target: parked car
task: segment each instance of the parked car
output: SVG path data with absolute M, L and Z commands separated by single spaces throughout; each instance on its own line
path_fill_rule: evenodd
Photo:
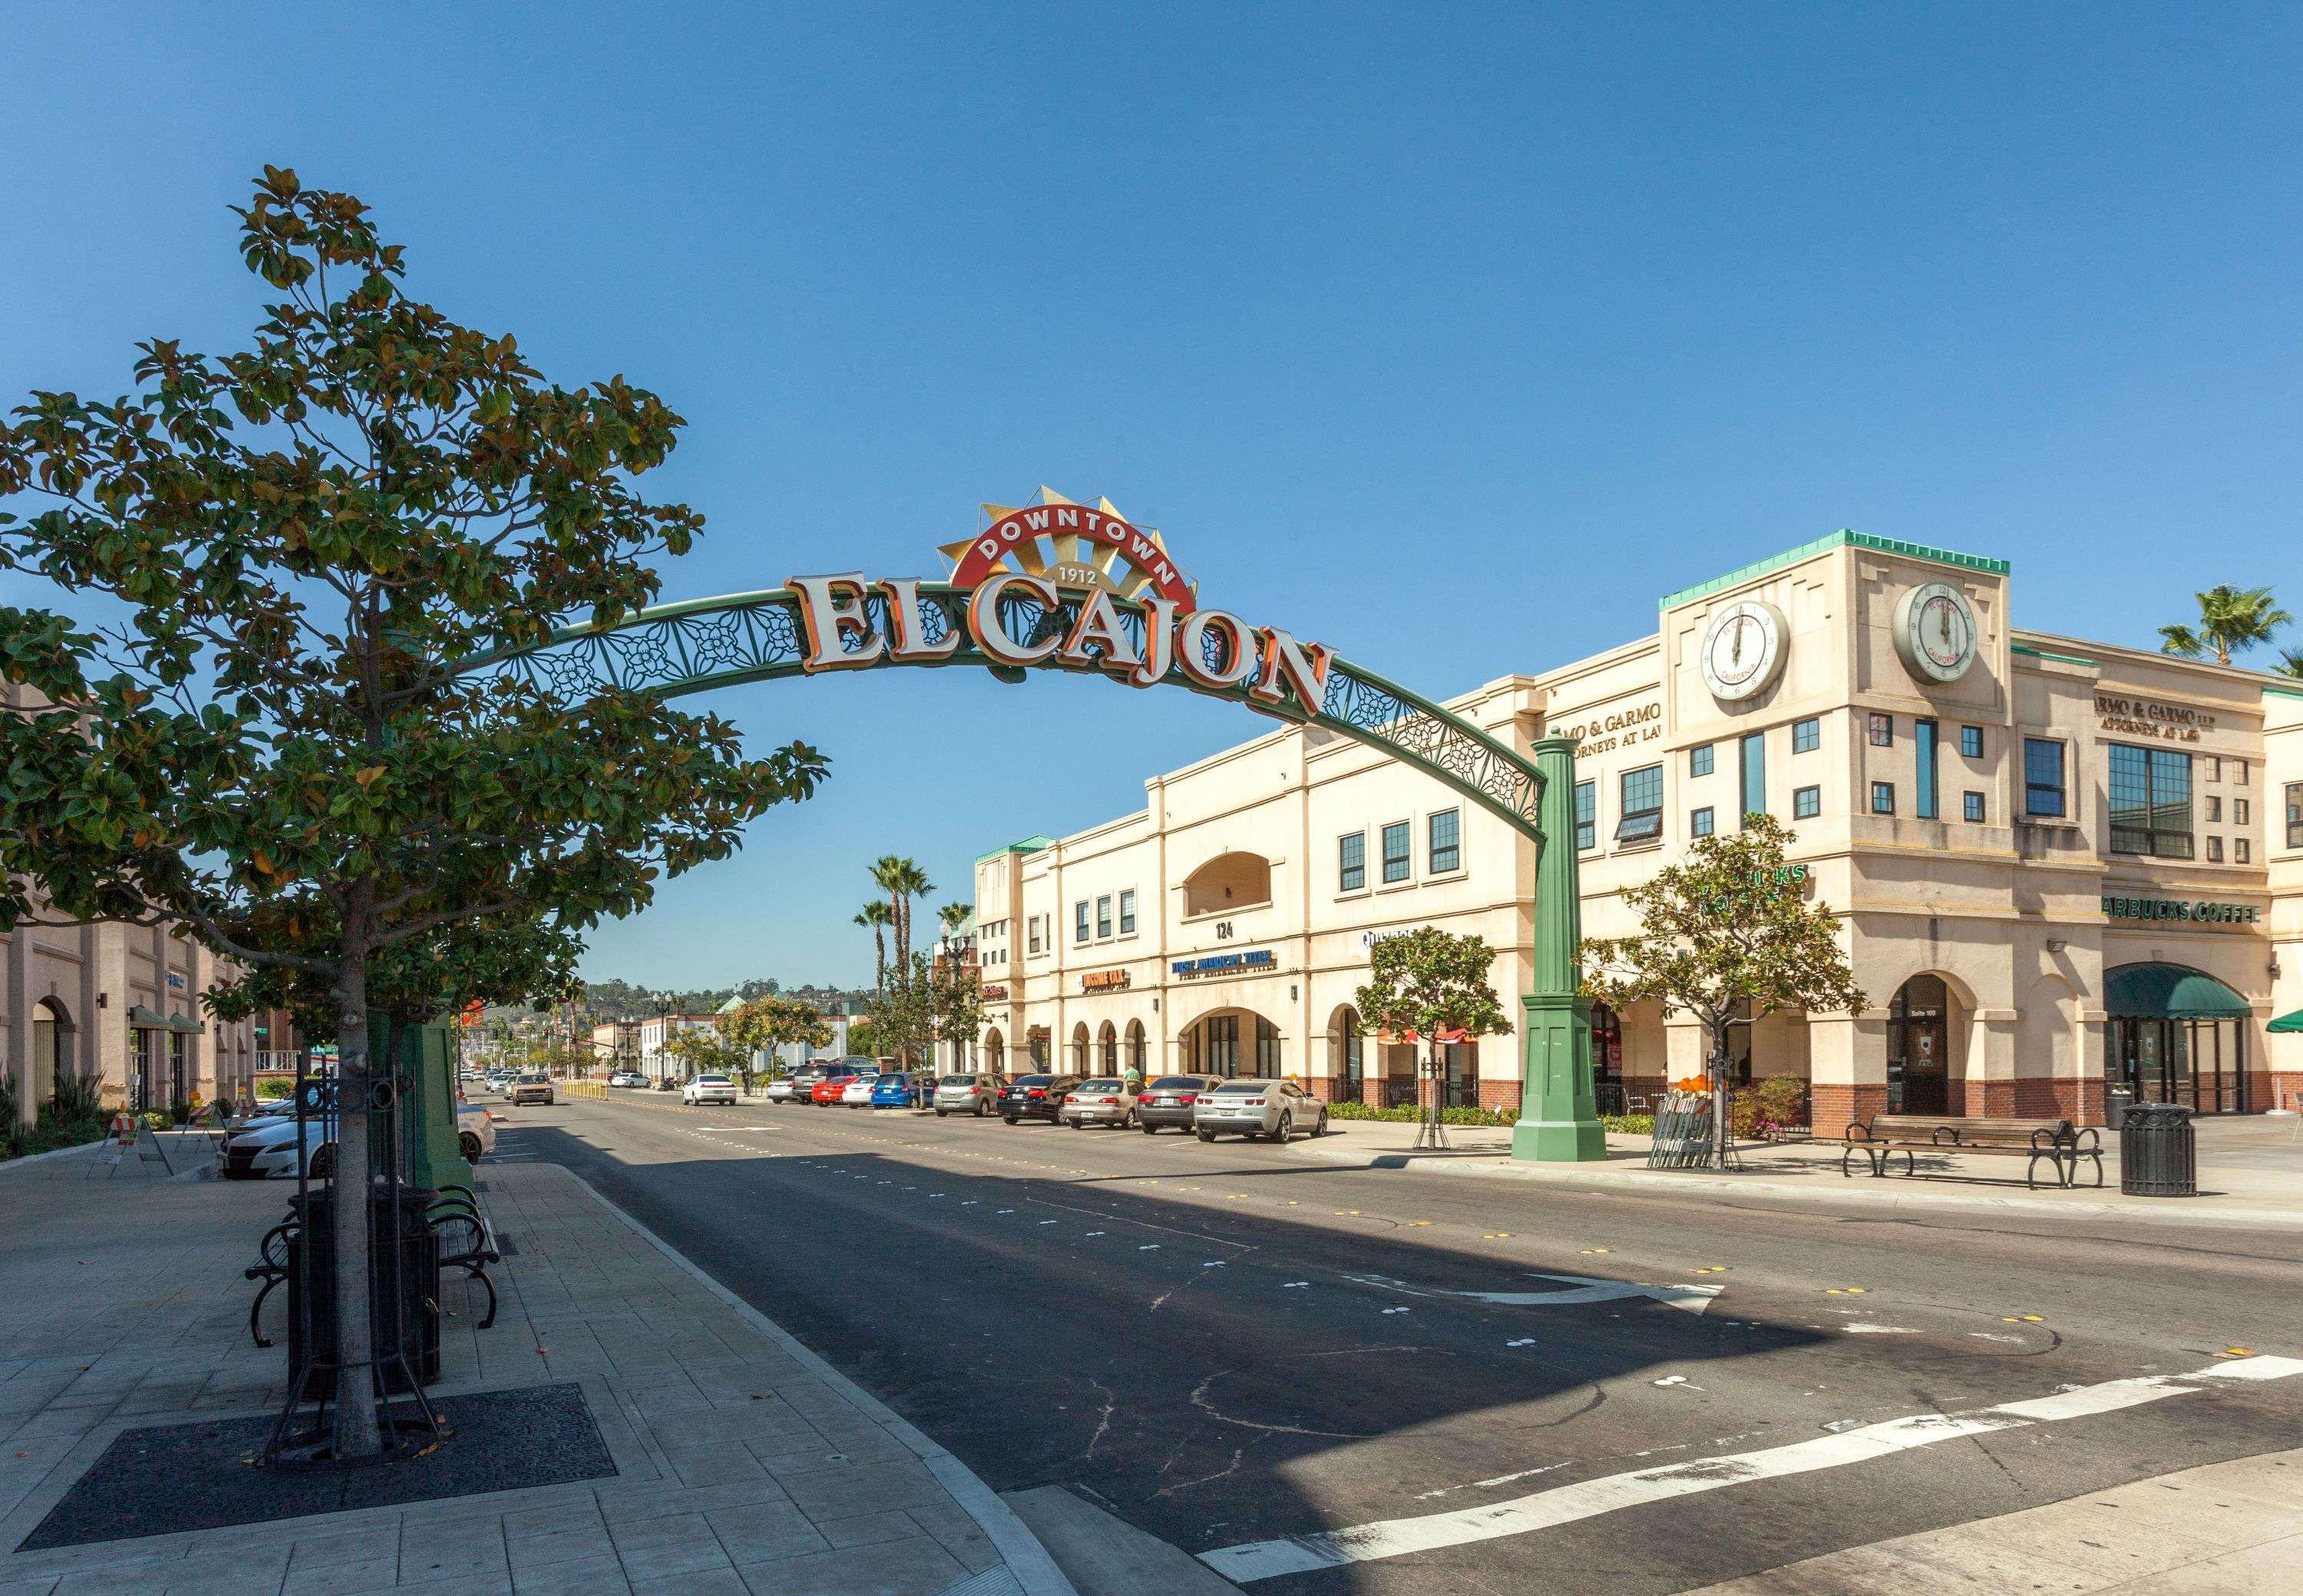
M 1314 1136 L 1327 1133 L 1327 1110 L 1323 1103 L 1293 1082 L 1270 1079 L 1226 1080 L 1194 1103 L 1194 1133 L 1202 1142 L 1212 1142 L 1219 1134 L 1236 1133 L 1252 1140 L 1264 1137 L 1285 1143 L 1296 1130 L 1306 1129 Z
M 1137 1104 L 1123 1079 L 1114 1077 L 1087 1078 L 1065 1094 L 1058 1114 L 1060 1121 L 1077 1130 L 1093 1123 L 1123 1129 L 1133 1123 Z
M 1187 1131 L 1193 1128 L 1197 1101 L 1223 1084 L 1220 1077 L 1200 1076 L 1173 1076 L 1160 1077 L 1148 1084 L 1137 1097 L 1136 1120 L 1144 1134 L 1151 1135 L 1166 1127 Z
M 1000 1090 L 1006 1084 L 1002 1077 L 988 1074 L 956 1074 L 944 1077 L 936 1084 L 932 1100 L 935 1112 L 941 1117 L 957 1112 L 981 1117 L 993 1110 Z
M 635 1070 L 618 1070 L 610 1075 L 608 1084 L 612 1088 L 645 1088 L 647 1084 L 646 1077 Z
M 835 1066 L 810 1089 L 809 1102 L 817 1106 L 838 1104 L 849 1083 L 857 1077 L 856 1072 L 843 1066 Z
M 219 1172 L 227 1178 L 295 1178 L 298 1171 L 299 1125 L 293 1118 L 263 1123 L 241 1133 L 227 1136 L 219 1153 Z M 302 1127 L 306 1178 L 315 1180 L 325 1178 L 332 1170 L 335 1153 L 333 1117 L 308 1119 Z
M 534 1102 L 551 1107 L 554 1102 L 554 1086 L 550 1077 L 541 1072 L 528 1072 L 521 1075 L 510 1083 L 506 1095 L 513 1105 Z
M 761 1095 L 772 1102 L 789 1102 L 793 1095 L 795 1077 L 788 1074 L 773 1077 L 761 1088 Z
M 725 1075 L 702 1074 L 689 1080 L 682 1089 L 681 1099 L 683 1104 L 694 1106 L 708 1102 L 734 1106 L 738 1099 L 737 1088 L 732 1079 Z
M 457 1112 L 459 1150 L 467 1161 L 475 1162 L 495 1149 L 496 1138 L 492 1114 L 483 1106 L 459 1100 Z
M 1003 1119 L 1011 1126 L 1028 1117 L 1055 1122 L 1065 1094 L 1079 1084 L 1080 1077 L 1040 1074 L 1017 1077 L 1007 1082 L 997 1094 L 997 1105 Z
M 851 1108 L 871 1107 L 873 1089 L 884 1074 L 876 1066 L 868 1072 L 860 1072 L 848 1078 L 838 1101 L 844 1106 Z
M 868 1098 L 869 1106 L 873 1109 L 895 1107 L 917 1108 L 924 1106 L 934 1088 L 934 1078 L 931 1071 L 888 1072 L 873 1077 Z

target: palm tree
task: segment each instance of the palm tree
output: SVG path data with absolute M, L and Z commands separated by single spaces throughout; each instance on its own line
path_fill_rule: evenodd
M 932 896 L 937 890 L 915 859 L 889 854 L 877 860 L 870 870 L 875 883 L 890 894 L 890 906 L 897 949 L 897 967 L 900 976 L 907 977 L 910 967 L 913 898 Z
M 2293 614 L 2277 607 L 2270 587 L 2242 590 L 2224 584 L 2196 595 L 2201 614 L 2198 628 L 2180 623 L 2161 628 L 2164 653 L 2198 659 L 2212 649 L 2218 664 L 2230 665 L 2233 653 L 2267 642 L 2274 630 L 2293 621 Z
M 875 990 L 884 995 L 887 977 L 886 932 L 892 920 L 890 906 L 885 902 L 874 899 L 868 901 L 854 918 L 854 924 L 872 929 L 875 943 Z
M 939 920 L 947 937 L 956 934 L 963 925 L 970 918 L 972 912 L 970 906 L 955 901 L 945 905 L 939 912 Z
M 2280 663 L 2273 668 L 2273 672 L 2299 679 L 2303 679 L 2303 648 L 2290 648 L 2282 651 Z

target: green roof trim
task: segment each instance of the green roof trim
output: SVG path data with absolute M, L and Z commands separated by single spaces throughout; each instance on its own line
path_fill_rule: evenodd
M 1028 854 L 1042 850 L 1054 845 L 1056 839 L 1046 835 L 1035 835 L 988 851 L 978 856 L 974 862 L 979 865 L 1008 854 Z
M 2057 663 L 2070 663 L 2093 669 L 2101 669 L 2099 662 L 2079 656 L 2055 653 L 2020 644 L 2012 644 L 2010 650 L 2014 654 Z
M 1843 528 L 1821 538 L 1699 584 L 1665 595 L 1658 608 L 1667 610 L 1691 600 L 1740 585 L 1759 577 L 1839 547 L 1864 548 L 1996 575 L 2007 575 L 2012 566 L 2005 561 L 1966 554 Z
M 2265 686 L 2262 689 L 2263 694 L 2267 697 L 2303 699 L 2303 687 L 2293 688 L 2272 686 Z

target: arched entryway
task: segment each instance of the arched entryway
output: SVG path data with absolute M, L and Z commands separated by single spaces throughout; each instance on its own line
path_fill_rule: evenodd
M 1926 972 L 1906 980 L 1890 1001 L 1886 1040 L 1887 1112 L 1951 1114 L 1953 1108 L 1952 1048 L 1957 1031 L 1953 994 L 1942 975 Z
M 79 1073 L 76 1067 L 76 1029 L 69 1011 L 60 1000 L 50 996 L 36 1005 L 33 1013 L 33 1102 L 43 1106 L 56 1102 L 60 1091 L 69 1094 L 79 1087 Z
M 1179 1039 L 1179 1067 L 1183 1072 L 1227 1077 L 1279 1078 L 1286 1071 L 1285 1050 L 1280 1034 L 1275 1024 L 1252 1009 L 1233 1007 L 1206 1014 L 1188 1024 Z
M 1084 1021 L 1075 1023 L 1067 1053 L 1066 1067 L 1069 1074 L 1084 1076 L 1089 1072 L 1090 1034 Z
M 1131 1019 L 1126 1029 L 1126 1064 L 1140 1075 L 1148 1077 L 1147 1041 L 1145 1028 L 1140 1019 Z
M 1366 1034 L 1354 1007 L 1341 1004 L 1331 1015 L 1328 1028 L 1329 1068 L 1332 1100 L 1339 1102 L 1363 1102 L 1365 1097 L 1367 1048 Z
M 997 1076 L 1005 1074 L 1005 1047 L 1001 1032 L 996 1027 L 986 1032 L 981 1045 L 981 1054 L 985 1072 Z
M 2250 1104 L 2246 1075 L 2246 1034 L 2253 1012 L 2247 1001 L 2214 977 L 2188 967 L 2156 961 L 2119 966 L 2105 972 L 2107 1087 L 2113 1106 L 2130 1102 L 2178 1103 L 2202 1113 L 2247 1112 Z
M 1120 1065 L 1118 1029 L 1112 1021 L 1107 1020 L 1101 1024 L 1098 1034 L 1096 1070 L 1099 1075 L 1116 1077 L 1119 1074 Z

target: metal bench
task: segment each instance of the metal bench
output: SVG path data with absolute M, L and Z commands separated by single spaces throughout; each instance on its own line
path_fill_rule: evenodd
M 1851 1176 L 1853 1154 L 1864 1153 L 1874 1177 L 1884 1177 L 1894 1152 L 1906 1154 L 1906 1175 L 1915 1175 L 1917 1152 L 2027 1157 L 2026 1185 L 2035 1190 L 2037 1161 L 2047 1160 L 2059 1186 L 2072 1187 L 2080 1159 L 2095 1161 L 2096 1187 L 2103 1184 L 2100 1136 L 2094 1128 L 2075 1129 L 2066 1119 L 1975 1118 L 1882 1113 L 1848 1126 L 1843 1137 L 1842 1176 Z

